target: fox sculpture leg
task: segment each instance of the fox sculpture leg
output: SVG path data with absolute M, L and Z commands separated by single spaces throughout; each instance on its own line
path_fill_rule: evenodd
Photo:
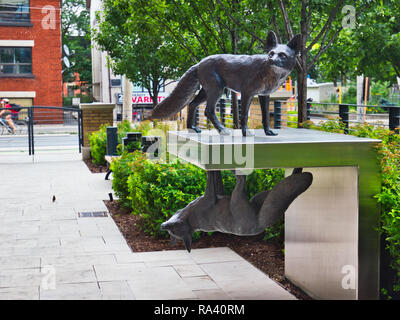
M 258 96 L 261 109 L 262 117 L 262 122 L 265 134 L 271 136 L 273 136 L 278 135 L 270 129 L 269 118 L 270 118 L 269 111 L 269 105 L 270 97 L 268 96 L 264 96 L 260 95 Z
M 203 83 L 203 88 L 206 94 L 206 107 L 205 114 L 207 118 L 211 121 L 214 126 L 221 135 L 230 135 L 231 132 L 221 124 L 216 115 L 215 111 L 217 103 L 222 94 L 225 87 L 223 81 L 219 75 L 212 69 L 207 68 L 207 65 L 200 69 L 201 73 L 199 76 L 199 80 L 202 85 Z
M 187 123 L 187 127 L 189 130 L 191 129 L 195 131 L 196 133 L 200 133 L 202 131 L 197 127 L 196 118 L 196 112 L 199 105 L 207 100 L 207 97 L 205 92 L 204 89 L 201 89 L 194 99 L 189 103 L 189 109 Z
M 255 235 L 263 232 L 267 226 L 271 226 L 277 222 L 283 215 L 292 202 L 301 194 L 307 190 L 311 184 L 313 179 L 312 174 L 308 172 L 303 173 L 301 168 L 296 168 L 291 175 L 287 177 L 278 183 L 270 190 L 261 192 L 257 194 L 249 201 L 246 195 L 245 190 L 246 176 L 242 175 L 236 175 L 236 184 L 231 196 L 223 196 L 223 190 L 222 179 L 220 171 L 207 172 L 207 187 L 204 195 L 196 199 L 173 215 L 170 219 L 161 225 L 161 230 L 168 231 L 172 238 L 183 240 L 186 248 L 190 253 L 192 234 L 195 231 L 202 231 L 209 232 L 216 231 L 240 235 Z

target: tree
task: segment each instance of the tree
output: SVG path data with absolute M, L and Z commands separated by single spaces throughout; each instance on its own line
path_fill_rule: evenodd
M 347 79 L 354 78 L 359 74 L 358 63 L 360 58 L 359 51 L 355 48 L 359 46 L 355 42 L 353 30 L 343 30 L 336 40 L 334 45 L 330 46 L 321 56 L 318 63 L 318 68 L 319 78 L 321 78 L 325 81 L 332 81 L 336 87 L 339 80 L 344 85 Z
M 323 53 L 331 46 L 347 24 L 346 18 L 353 19 L 351 7 L 345 17 L 340 15 L 344 7 L 344 0 L 331 1 L 309 0 L 303 0 L 299 1 L 294 4 L 283 0 L 276 0 L 283 19 L 285 32 L 289 39 L 294 35 L 293 26 L 295 26 L 295 30 L 301 33 L 302 37 L 302 43 L 299 57 L 296 65 L 297 77 L 298 107 L 298 126 L 301 127 L 303 122 L 307 121 L 307 110 L 306 106 L 307 92 L 307 74 L 318 61 Z M 354 8 L 355 12 L 360 11 L 362 6 L 365 11 L 372 1 L 367 0 L 365 1 L 353 1 Z
M 327 49 L 325 53 L 321 55 L 319 68 L 325 78 L 332 81 L 341 80 L 363 74 L 366 76 L 375 80 L 386 81 L 392 84 L 396 83 L 396 76 L 400 76 L 400 26 L 398 22 L 400 19 L 400 3 L 397 1 L 387 0 L 375 4 L 374 10 L 369 10 L 358 12 L 353 29 L 343 30 L 338 37 L 335 45 Z
M 68 47 L 71 55 L 68 57 L 71 63 L 71 67 L 66 69 L 63 74 L 63 81 L 67 82 L 74 81 L 75 79 L 74 73 L 78 73 L 82 83 L 92 83 L 91 57 L 90 36 L 90 20 L 89 13 L 85 8 L 85 0 L 63 0 L 62 3 L 61 24 L 62 30 L 62 43 Z
M 263 1 L 265 7 L 269 12 L 271 24 L 277 35 L 280 42 L 284 42 L 282 37 L 286 36 L 286 41 L 290 40 L 296 33 L 302 34 L 302 40 L 300 54 L 297 60 L 296 68 L 297 78 L 298 108 L 298 126 L 301 127 L 303 122 L 307 121 L 307 110 L 306 106 L 307 92 L 307 74 L 315 67 L 321 56 L 329 48 L 330 48 L 346 26 L 352 23 L 354 12 L 361 13 L 366 11 L 376 4 L 377 1 L 371 0 L 365 0 L 353 1 L 351 6 L 344 7 L 344 0 L 329 1 L 315 0 L 287 1 L 289 0 Z M 280 15 L 281 21 L 275 18 Z M 345 14 L 341 16 L 343 9 Z
M 396 0 L 386 0 L 378 2 L 373 10 L 367 11 L 362 13 L 357 21 L 356 27 L 354 31 L 355 49 L 359 55 L 358 70 L 367 76 L 382 81 L 388 81 L 393 84 L 396 83 L 396 77 L 400 77 L 400 2 Z
M 185 60 L 186 58 L 177 46 L 173 46 L 167 35 L 156 32 L 149 21 L 148 17 L 141 15 L 136 10 L 135 1 L 121 0 L 123 1 L 105 0 L 103 3 L 103 12 L 97 14 L 97 18 L 99 22 L 98 30 L 94 30 L 92 35 L 95 42 L 99 45 L 100 49 L 106 51 L 110 58 L 109 62 L 112 69 L 115 74 L 125 75 L 132 82 L 147 89 L 148 92 L 153 101 L 153 107 L 158 103 L 158 94 L 165 80 L 175 79 L 181 73 L 180 64 L 175 63 L 175 60 Z
M 344 0 L 304 0 L 298 1 L 278 0 L 274 1 L 270 0 L 259 1 L 251 0 L 202 0 L 194 1 L 172 0 L 167 1 L 157 0 L 136 0 L 143 13 L 152 17 L 154 24 L 171 34 L 178 44 L 187 50 L 197 61 L 204 56 L 216 53 L 244 53 L 249 54 L 257 52 L 266 44 L 266 35 L 269 29 L 273 29 L 277 35 L 279 42 L 288 42 L 297 32 L 302 35 L 301 51 L 296 63 L 298 101 L 298 121 L 300 126 L 306 121 L 307 75 L 315 66 L 322 54 L 332 45 L 343 29 L 343 18 L 340 14 L 344 6 Z M 374 1 L 370 0 L 354 1 L 355 10 L 361 11 L 361 7 L 369 8 Z
M 249 54 L 262 52 L 268 33 L 268 20 L 265 16 L 266 12 L 261 10 L 260 1 L 254 0 L 199 0 L 195 1 L 177 0 L 131 0 L 137 13 L 143 16 L 149 17 L 156 32 L 169 35 L 173 44 L 180 47 L 191 60 L 191 64 L 195 64 L 207 56 L 220 53 L 228 53 L 237 54 L 244 53 Z M 238 108 L 236 94 L 232 92 L 232 104 L 234 123 L 235 128 L 239 128 Z M 253 32 L 254 28 L 258 32 Z

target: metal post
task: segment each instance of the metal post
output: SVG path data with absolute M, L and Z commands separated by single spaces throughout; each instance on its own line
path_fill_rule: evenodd
M 83 117 L 83 110 L 80 110 L 80 124 L 81 140 L 81 145 L 84 146 L 84 132 Z
M 311 103 L 307 102 L 306 107 L 306 109 L 307 121 L 311 119 L 310 117 L 311 107 Z
M 199 109 L 197 106 L 195 113 L 195 119 L 194 123 L 195 127 L 198 127 L 199 125 Z
M 28 119 L 27 117 L 28 123 L 28 139 L 29 151 L 29 155 L 32 155 L 32 151 L 31 138 L 31 112 L 29 107 L 28 109 Z
M 348 134 L 349 130 L 349 109 L 348 105 L 339 104 L 339 119 L 340 123 L 344 125 L 345 126 L 344 133 L 347 134 Z
M 388 107 L 389 111 L 389 129 L 397 133 L 400 133 L 400 107 L 396 106 L 390 106 L 392 107 Z
M 30 143 L 30 155 L 34 155 L 35 154 L 34 147 L 34 131 L 33 127 L 34 123 L 34 116 L 33 107 L 29 107 L 28 112 L 29 118 L 28 127 L 29 132 L 30 130 L 29 138 L 28 136 Z
M 82 122 L 82 110 L 78 110 L 78 141 L 79 149 L 79 153 L 81 153 L 81 147 L 83 143 L 81 126 Z
M 225 99 L 220 98 L 222 99 L 219 100 L 220 108 L 220 114 L 221 122 L 225 127 L 225 118 L 226 108 L 226 104 Z
M 281 129 L 281 102 L 279 101 L 274 101 L 274 129 Z M 268 108 L 267 112 L 269 112 L 269 105 L 266 107 Z
M 117 155 L 118 135 L 117 131 L 117 127 L 107 127 L 106 131 L 107 133 L 107 140 L 106 149 L 107 155 L 113 156 Z

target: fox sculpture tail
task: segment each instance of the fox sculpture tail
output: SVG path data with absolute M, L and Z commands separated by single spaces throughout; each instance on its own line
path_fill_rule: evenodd
M 155 106 L 153 110 L 149 119 L 158 119 L 171 117 L 177 113 L 187 105 L 190 101 L 199 86 L 199 82 L 197 73 L 198 65 L 194 65 L 186 71 L 170 95 L 161 102 Z

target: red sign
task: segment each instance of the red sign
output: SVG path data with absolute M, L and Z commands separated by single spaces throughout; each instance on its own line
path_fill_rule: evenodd
M 133 104 L 152 104 L 153 102 L 152 98 L 147 94 L 139 93 L 133 93 L 132 100 Z M 161 94 L 163 95 L 159 95 L 157 101 L 158 99 L 158 103 L 165 99 L 167 96 L 166 92 Z

